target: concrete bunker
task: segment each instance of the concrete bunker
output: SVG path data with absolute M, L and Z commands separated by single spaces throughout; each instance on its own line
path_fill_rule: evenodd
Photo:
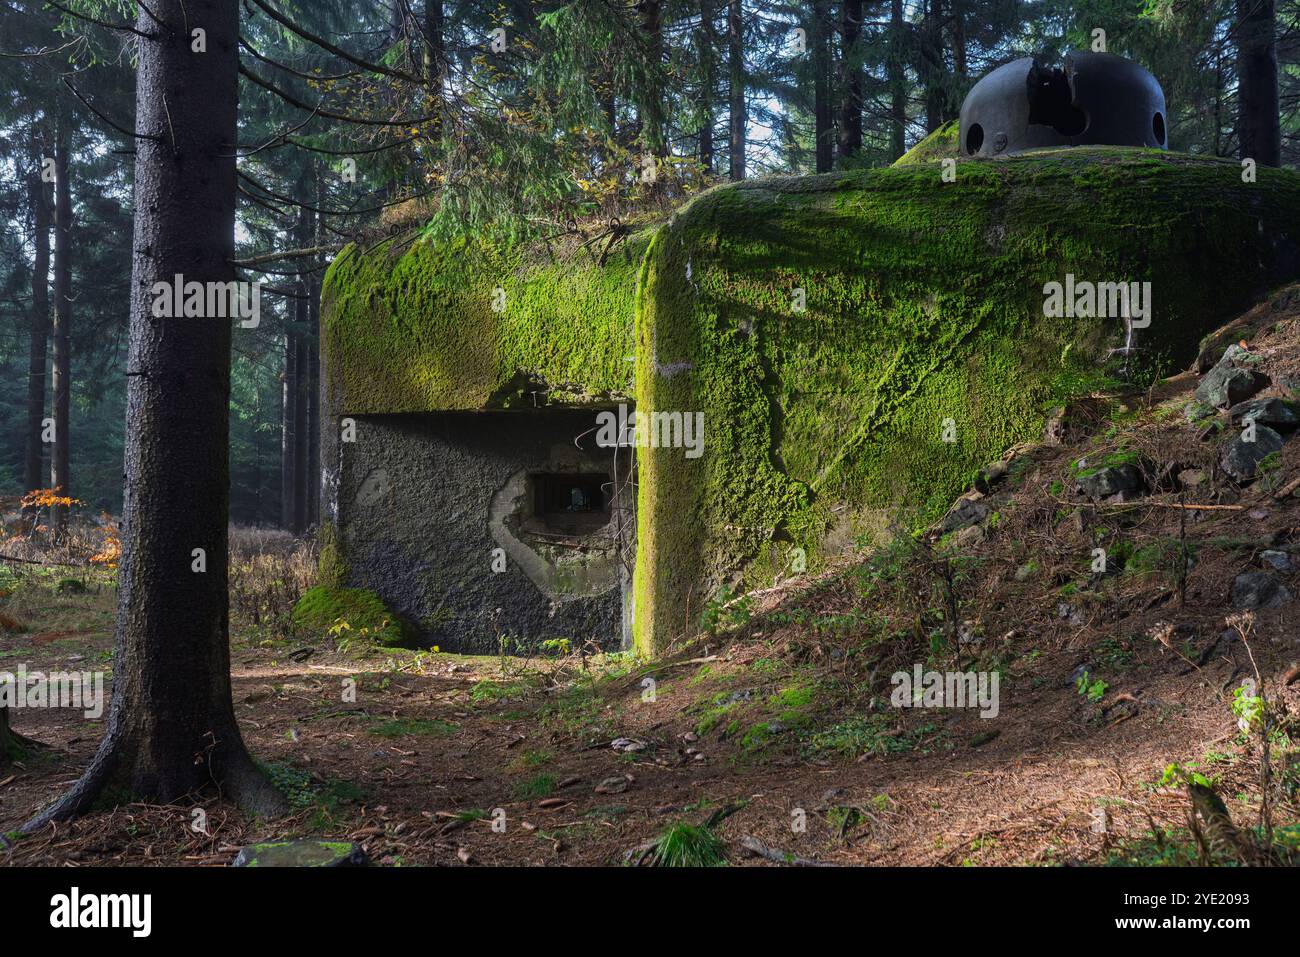
M 1112 315 L 1047 316 L 1044 290 L 1071 275 L 1099 283 L 1150 282 L 1152 308 L 1140 345 L 1177 367 L 1196 353 L 1201 336 L 1300 272 L 1300 175 L 1261 168 L 1257 181 L 1245 182 L 1237 163 L 1165 151 L 1156 134 L 1164 98 L 1124 64 L 1090 73 L 1094 55 L 1077 54 L 1073 103 L 1090 117 L 1085 131 L 1072 140 L 1045 123 L 999 126 L 990 112 L 975 156 L 967 157 L 968 112 L 891 168 L 730 184 L 707 191 L 663 221 L 646 220 L 609 254 L 474 238 L 437 242 L 357 244 L 334 259 L 322 293 L 322 405 L 333 424 L 356 419 L 355 442 L 323 433 L 324 587 L 363 587 L 415 624 L 424 642 L 463 652 L 516 651 L 554 638 L 620 648 L 634 619 L 635 648 L 656 654 L 699 632 L 702 612 L 732 594 L 819 572 L 857 540 L 874 541 L 887 514 L 918 528 L 938 519 L 978 471 L 1015 444 L 1039 438 L 1049 410 L 1114 381 L 1127 324 Z M 633 403 L 646 422 L 708 423 L 706 441 L 638 444 L 616 450 L 599 445 L 600 415 Z M 1003 74 L 1021 122 L 1028 118 L 1027 61 Z M 1120 83 L 1111 114 L 1092 108 L 1109 79 Z M 958 161 L 956 185 L 943 185 L 941 157 Z M 1124 120 L 1132 139 L 1105 134 L 1107 117 Z

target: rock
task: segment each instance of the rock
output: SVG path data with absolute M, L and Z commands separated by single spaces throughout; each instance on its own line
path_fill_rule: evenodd
M 1248 419 L 1253 419 L 1257 423 L 1287 430 L 1293 429 L 1300 425 L 1300 408 L 1296 404 L 1276 397 L 1244 401 L 1233 406 L 1227 411 L 1234 424 L 1244 423 Z
M 1275 608 L 1292 601 L 1292 595 L 1284 585 L 1270 574 L 1263 572 L 1248 572 L 1237 576 L 1233 583 L 1232 596 L 1232 606 L 1241 609 L 1260 609 Z
M 611 741 L 611 747 L 616 751 L 625 753 L 632 752 L 638 752 L 646 749 L 648 743 L 642 740 L 621 737 Z
M 1254 395 L 1269 385 L 1271 381 L 1268 376 L 1255 370 L 1243 369 L 1230 367 L 1224 368 L 1217 367 L 1209 372 L 1195 392 L 1197 400 L 1216 408 L 1226 408 L 1240 403 Z
M 234 867 L 332 867 L 367 866 L 369 861 L 363 849 L 353 842 L 304 839 L 299 840 L 253 844 L 242 848 L 233 862 Z
M 1248 481 L 1256 477 L 1259 463 L 1268 456 L 1282 449 L 1284 440 L 1277 432 L 1266 426 L 1256 426 L 1254 443 L 1245 441 L 1244 435 L 1238 435 L 1225 445 L 1221 458 L 1220 463 L 1226 473 L 1239 482 Z
M 1108 466 L 1076 479 L 1076 492 L 1095 500 L 1117 496 L 1126 499 L 1140 494 L 1142 487 L 1142 475 L 1134 465 L 1125 464 L 1118 466 Z
M 1095 667 L 1090 663 L 1085 662 L 1076 667 L 1071 674 L 1070 679 L 1070 683 L 1071 687 L 1078 687 L 1080 682 L 1091 683 L 1095 672 Z
M 1258 362 L 1258 357 L 1236 345 L 1228 347 L 1221 359 L 1205 375 L 1194 393 L 1196 401 L 1217 408 L 1227 408 L 1250 398 L 1271 383 L 1270 377 L 1248 366 Z
M 1071 603 L 1065 602 L 1060 602 L 1057 606 L 1057 614 L 1059 618 L 1066 619 L 1070 625 L 1077 627 L 1086 623 L 1086 617 L 1081 609 Z
M 982 521 L 987 517 L 989 510 L 988 505 L 981 501 L 967 497 L 962 497 L 943 520 L 942 529 L 943 533 L 949 533 Z
M 1001 482 L 1008 475 L 1008 467 L 1005 462 L 997 461 L 984 468 L 976 479 L 974 484 L 976 489 L 985 494 L 989 494 L 993 487 Z
M 1066 423 L 1067 409 L 1063 406 L 1052 410 L 1044 427 L 1043 442 L 1048 445 L 1060 445 L 1064 439 L 1067 427 Z
M 634 781 L 631 774 L 608 776 L 595 787 L 595 794 L 618 794 L 626 792 Z
M 1210 405 L 1197 401 L 1192 401 L 1187 406 L 1185 410 L 1185 415 L 1188 422 L 1194 424 L 1216 414 L 1216 409 Z
M 1284 551 L 1273 549 L 1269 549 L 1261 552 L 1259 556 L 1262 563 L 1277 571 L 1284 573 L 1289 573 L 1292 569 L 1292 565 L 1289 554 Z

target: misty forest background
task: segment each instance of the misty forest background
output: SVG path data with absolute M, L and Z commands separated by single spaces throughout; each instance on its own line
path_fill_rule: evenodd
M 991 0 L 901 0 L 786 3 L 763 0 L 444 0 L 246 0 L 242 11 L 237 252 L 242 278 L 264 282 L 260 327 L 235 330 L 231 402 L 231 521 L 304 532 L 317 521 L 318 329 L 320 280 L 331 256 L 351 239 L 402 219 L 434 238 L 486 229 L 539 238 L 683 197 L 724 179 L 885 165 L 957 113 L 967 89 L 988 70 L 1017 56 L 1091 47 L 1094 28 L 1105 30 L 1108 49 L 1147 65 L 1166 91 L 1171 149 L 1227 157 L 1243 155 L 1243 108 L 1276 57 L 1280 154 L 1269 157 L 1268 134 L 1253 153 L 1262 162 L 1295 165 L 1300 156 L 1300 0 Z M 92 513 L 121 510 L 126 348 L 131 267 L 134 79 L 135 3 L 124 0 L 0 1 L 0 430 L 0 497 L 59 486 Z M 55 442 L 41 441 L 45 420 L 55 420 Z M 642 181 L 647 162 L 657 166 L 653 183 Z

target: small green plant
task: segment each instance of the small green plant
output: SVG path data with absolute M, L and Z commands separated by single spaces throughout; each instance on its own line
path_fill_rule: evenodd
M 1109 686 L 1105 681 L 1099 678 L 1095 678 L 1086 672 L 1077 679 L 1076 686 L 1078 693 L 1092 703 L 1096 703 L 1102 700 Z
M 542 641 L 538 647 L 544 653 L 555 655 L 561 657 L 568 656 L 572 651 L 572 642 L 567 638 L 554 638 Z
M 707 604 L 701 614 L 700 623 L 701 630 L 711 634 L 742 626 L 748 622 L 752 612 L 752 599 L 748 596 L 735 597 L 729 586 L 723 585 Z
M 1258 727 L 1263 719 L 1265 711 L 1265 701 L 1260 695 L 1256 694 L 1253 682 L 1243 684 L 1234 690 L 1231 708 L 1233 714 L 1238 720 L 1238 726 L 1244 735 L 1248 735 L 1252 730 Z
M 541 774 L 515 785 L 514 792 L 519 799 L 536 799 L 548 797 L 555 791 L 557 782 L 554 776 L 547 774 Z
M 1213 788 L 1213 782 L 1204 775 L 1188 766 L 1175 763 L 1168 764 L 1158 780 L 1158 787 L 1173 787 L 1195 785 L 1207 788 Z
M 673 825 L 658 838 L 648 860 L 653 866 L 668 867 L 707 867 L 726 866 L 725 843 L 707 827 L 683 822 L 679 822 Z

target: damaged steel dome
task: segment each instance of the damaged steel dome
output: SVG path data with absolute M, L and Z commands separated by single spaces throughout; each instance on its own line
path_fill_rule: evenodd
M 1159 84 L 1147 70 L 1126 58 L 1107 53 L 1071 52 L 1064 57 L 1063 67 L 1045 66 L 1035 57 L 1024 57 L 995 69 L 978 81 L 966 96 L 960 112 L 959 134 L 962 154 L 967 157 L 1008 155 L 1032 149 L 1081 145 L 1118 145 L 1167 149 L 1164 94 Z

